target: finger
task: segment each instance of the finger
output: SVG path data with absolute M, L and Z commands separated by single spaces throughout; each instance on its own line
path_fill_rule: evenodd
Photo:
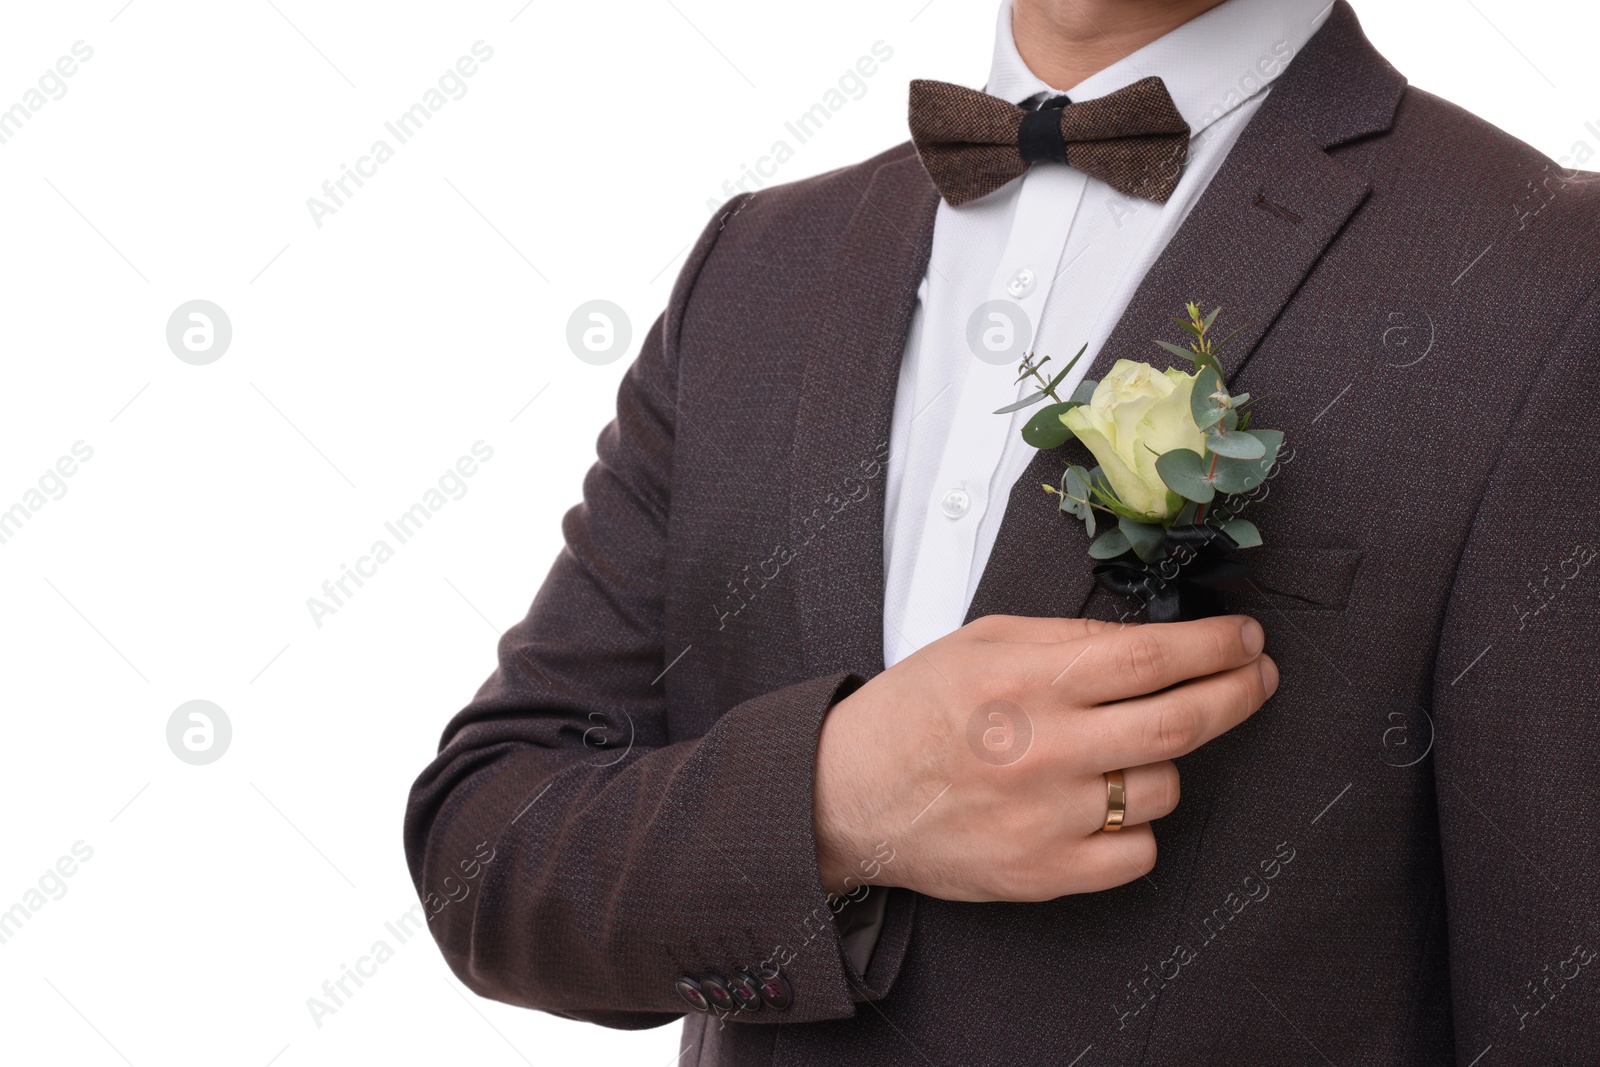
M 1083 754 L 1091 760 L 1090 767 L 1104 771 L 1159 762 L 1185 755 L 1238 725 L 1257 711 L 1277 686 L 1277 669 L 1270 657 L 1261 656 L 1256 662 L 1173 688 L 1157 695 L 1105 705 L 1089 710 L 1082 721 L 1089 731 Z
M 1073 894 L 1097 892 L 1127 883 L 1149 873 L 1156 861 L 1155 839 L 1150 824 L 1137 824 L 1113 834 L 1097 833 L 1077 841 L 1070 847 L 1035 855 L 1026 872 L 1002 880 L 971 898 L 978 900 L 1002 900 L 1016 902 L 1042 902 Z
M 1149 624 L 1110 629 L 1069 642 L 1052 655 L 1060 659 L 1061 667 L 1052 685 L 1066 688 L 1075 703 L 1089 705 L 1137 697 L 1157 692 L 1190 679 L 1205 677 L 1250 663 L 1260 654 L 1265 640 L 1260 624 L 1246 616 L 1232 615 L 1178 623 Z
M 981 617 L 966 625 L 963 629 L 976 639 L 991 642 L 1040 643 L 1057 643 L 1075 640 L 1121 626 L 1134 625 L 1079 618 L 1009 616 L 1005 615 L 990 615 Z
M 1086 880 L 1091 884 L 1079 891 L 1094 892 L 1116 887 L 1146 876 L 1154 869 L 1157 857 L 1156 839 L 1149 823 L 1127 825 L 1117 833 L 1097 833 L 1083 843 L 1072 859 L 1079 868 L 1079 880 Z
M 1147 823 L 1171 814 L 1177 806 L 1180 796 L 1180 774 L 1174 762 L 1167 760 L 1123 770 L 1125 809 L 1123 826 Z M 1108 806 L 1108 798 L 1103 796 L 1099 807 L 1103 816 Z
M 1124 769 L 1124 816 L 1122 822 L 1124 827 L 1153 821 L 1169 814 L 1176 808 L 1180 794 L 1179 771 L 1170 760 Z M 1081 780 L 1070 789 L 1057 788 L 1069 805 L 1069 821 L 1080 837 L 1099 832 L 1107 823 L 1110 795 L 1106 775 L 1102 773 Z

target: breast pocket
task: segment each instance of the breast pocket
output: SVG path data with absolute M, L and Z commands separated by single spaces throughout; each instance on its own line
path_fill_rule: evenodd
M 1302 547 L 1270 542 L 1261 546 L 1237 552 L 1235 558 L 1250 565 L 1253 590 L 1229 595 L 1229 601 L 1243 608 L 1258 608 L 1263 602 L 1281 611 L 1338 611 L 1347 606 L 1361 558 L 1360 549 Z

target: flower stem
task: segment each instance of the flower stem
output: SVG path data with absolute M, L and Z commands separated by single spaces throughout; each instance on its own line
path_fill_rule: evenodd
M 1039 383 L 1043 392 L 1057 402 L 1061 402 L 1054 389 L 1049 386 L 1048 380 L 1041 375 L 1038 368 L 1032 364 L 1031 354 L 1024 359 L 1023 366 Z

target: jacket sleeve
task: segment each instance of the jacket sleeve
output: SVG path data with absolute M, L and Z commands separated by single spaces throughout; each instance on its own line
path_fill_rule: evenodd
M 1471 1063 L 1492 1044 L 1496 1063 L 1600 1063 L 1600 709 L 1600 387 L 1600 302 L 1592 292 L 1529 387 L 1480 503 L 1452 593 L 1434 677 L 1435 770 L 1446 885 L 1452 1011 L 1459 1063 Z
M 725 226 L 739 225 L 735 203 L 713 220 L 691 253 L 670 300 L 620 387 L 615 421 L 603 431 L 581 503 L 564 517 L 565 545 L 525 618 L 501 638 L 496 671 L 444 731 L 439 753 L 413 785 L 403 825 L 407 862 L 434 937 L 460 981 L 484 997 L 619 1028 L 655 1027 L 687 1012 L 675 980 L 744 967 L 779 972 L 793 993 L 788 1010 L 739 1011 L 738 1022 L 807 1022 L 853 1015 L 852 993 L 814 853 L 812 794 L 818 730 L 825 712 L 860 681 L 850 676 L 818 677 L 731 707 L 698 739 L 668 739 L 666 690 L 656 681 L 681 649 L 665 649 L 662 629 L 679 336 L 695 282 Z

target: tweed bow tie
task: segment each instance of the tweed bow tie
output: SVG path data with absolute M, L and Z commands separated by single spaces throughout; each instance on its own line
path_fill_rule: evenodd
M 1034 161 L 1062 162 L 1102 180 L 1122 193 L 1165 204 L 1179 181 L 1191 132 L 1159 77 L 1148 77 L 1104 97 L 1073 103 L 1059 96 L 1035 112 L 966 87 L 930 80 L 911 81 L 909 121 L 912 137 L 924 167 L 943 198 L 953 206 L 987 195 L 1025 173 Z

